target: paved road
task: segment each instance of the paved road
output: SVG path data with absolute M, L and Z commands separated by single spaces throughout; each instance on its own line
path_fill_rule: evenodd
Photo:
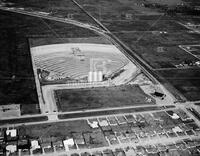
M 53 120 L 44 121 L 38 122 L 33 122 L 23 123 L 13 124 L 1 125 L 0 127 L 7 127 L 5 126 L 12 127 L 14 124 L 14 126 L 27 125 L 45 124 L 46 123 L 59 122 L 70 121 L 81 120 L 85 120 L 89 119 L 94 118 L 93 116 L 87 116 L 85 117 L 70 118 L 66 119 L 58 120 L 58 119 L 53 121 Z M 145 113 L 141 111 L 140 112 L 126 113 L 113 114 L 107 115 L 99 115 L 95 116 L 95 118 L 101 117 L 105 117 L 117 115 L 118 116 L 128 114 L 136 114 Z M 42 116 L 44 115 L 28 115 L 25 117 L 33 117 Z M 147 112 L 151 112 L 149 113 L 160 111 L 158 110 L 151 110 L 149 111 L 144 111 Z M 58 112 L 60 113 L 56 112 L 58 113 L 49 114 L 49 115 L 62 114 L 66 114 L 63 112 L 64 113 Z M 178 106 L 175 106 L 175 108 L 168 108 L 164 109 L 165 111 L 168 110 L 174 109 Z M 150 107 L 150 105 L 146 106 L 144 106 L 144 108 L 146 107 Z M 138 106 L 134 108 L 140 107 L 142 106 Z M 72 114 L 73 114 L 73 112 L 69 112 Z M 154 106 L 156 106 L 155 104 Z M 111 108 L 110 110 L 112 110 Z

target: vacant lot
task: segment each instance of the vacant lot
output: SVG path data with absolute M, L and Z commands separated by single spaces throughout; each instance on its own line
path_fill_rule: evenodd
M 200 95 L 199 97 L 200 89 L 200 69 L 189 69 L 187 70 L 178 70 L 164 71 L 160 71 L 159 74 L 160 74 L 169 82 L 179 91 L 189 100 L 191 101 L 200 100 Z
M 155 10 L 148 8 L 147 8 L 144 6 L 145 0 L 76 0 L 78 3 L 82 5 L 84 9 L 92 14 L 92 15 L 100 20 L 125 20 L 126 18 L 126 14 L 130 14 L 134 16 L 136 14 L 144 15 L 157 14 L 159 13 Z
M 135 52 L 151 66 L 155 69 L 160 68 L 177 68 L 174 66 L 184 62 L 186 60 L 195 61 L 199 60 L 194 57 L 178 47 L 179 44 L 186 43 L 195 43 L 198 41 L 196 36 L 187 36 L 187 34 L 183 35 L 182 33 L 166 34 L 162 34 L 155 32 L 119 32 L 121 33 L 116 33 L 114 34 L 118 37 L 123 41 Z M 162 51 L 157 50 L 162 47 Z M 175 40 L 175 35 L 179 36 L 178 37 L 177 36 Z
M 54 44 L 69 43 L 86 43 L 103 44 L 110 44 L 112 43 L 103 37 L 99 37 L 98 35 L 98 37 L 76 38 L 33 38 L 29 39 L 30 46 L 32 47 L 44 45 Z
M 60 122 L 54 123 L 42 124 L 23 126 L 19 127 L 20 132 L 21 132 L 23 131 L 23 135 L 27 135 L 31 138 L 36 138 L 47 139 L 53 137 L 57 138 L 58 140 L 63 139 L 65 139 L 68 135 L 68 137 L 72 137 L 72 133 L 73 133 L 92 132 L 92 128 L 88 125 L 86 120 L 75 120 L 77 121 Z
M 33 12 L 33 11 L 38 12 L 44 12 L 49 13 L 49 15 L 56 17 L 69 18 L 86 23 L 89 23 L 93 25 L 97 26 L 93 19 L 87 15 L 71 0 L 58 0 L 60 1 L 54 0 L 32 0 L 17 0 L 19 1 L 13 0 L 9 0 L 6 2 L 11 2 L 13 3 L 12 7 L 23 8 L 25 10 Z
M 161 110 L 167 108 L 172 108 L 176 106 L 171 105 L 163 107 L 164 106 L 158 106 L 154 105 L 156 106 L 148 106 L 142 107 L 128 108 L 121 109 L 109 110 L 98 111 L 88 112 L 74 113 L 62 114 L 58 115 L 58 118 L 61 119 L 65 119 L 78 118 L 85 117 L 98 116 L 118 114 L 127 113 L 141 112 L 150 111 Z
M 141 90 L 139 86 L 119 86 L 117 87 L 106 87 L 80 89 L 58 90 L 55 91 L 55 97 L 57 101 L 57 105 L 59 110 L 64 112 L 67 111 L 77 111 L 104 108 L 119 107 L 132 106 L 148 104 L 153 104 L 154 102 L 152 98 L 152 102 L 147 102 L 147 98 L 150 98 Z
M 154 3 L 162 4 L 167 5 L 175 5 L 180 4 L 184 1 L 180 0 L 147 0 L 147 2 Z
M 0 126 L 8 124 L 12 124 L 10 125 L 14 124 L 25 123 L 34 122 L 38 122 L 47 121 L 48 119 L 48 117 L 46 116 L 42 116 L 38 117 L 31 117 L 27 118 L 15 119 L 1 120 L 0 121 Z

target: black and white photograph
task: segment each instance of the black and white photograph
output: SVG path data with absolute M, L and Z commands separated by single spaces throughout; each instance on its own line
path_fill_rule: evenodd
M 200 156 L 200 0 L 0 0 L 0 156 Z

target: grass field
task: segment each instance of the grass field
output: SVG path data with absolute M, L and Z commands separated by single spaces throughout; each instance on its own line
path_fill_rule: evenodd
M 31 137 L 32 138 L 38 139 L 39 138 L 43 139 L 48 138 L 54 137 L 60 140 L 61 139 L 65 139 L 66 136 L 71 137 L 72 137 L 72 133 L 88 132 L 92 131 L 92 128 L 88 125 L 86 120 L 77 120 L 75 121 L 61 122 L 53 123 L 39 124 L 35 125 L 31 125 L 20 127 L 18 128 L 23 129 L 23 130 L 24 135 L 27 135 Z M 81 125 L 81 129 L 80 127 Z
M 78 118 L 85 117 L 98 116 L 118 114 L 126 113 L 143 112 L 148 111 L 152 111 L 161 110 L 165 108 L 165 107 L 161 106 L 145 106 L 147 107 L 143 107 L 129 108 L 123 109 L 109 110 L 89 112 L 78 113 L 62 114 L 58 115 L 58 118 L 61 119 L 65 119 Z M 176 106 L 171 105 L 170 106 L 166 106 L 167 109 L 168 108 L 173 108 Z
M 116 37 L 117 36 L 123 41 L 132 49 L 143 59 L 150 65 L 155 69 L 158 68 L 176 68 L 175 65 L 179 64 L 185 61 L 186 60 L 195 61 L 199 60 L 194 57 L 178 47 L 179 44 L 186 43 L 197 43 L 200 37 L 200 36 L 196 35 L 191 35 L 187 33 L 180 33 L 182 32 L 163 34 L 159 34 L 156 32 L 145 32 L 141 31 L 143 32 L 125 32 L 115 33 Z M 157 49 L 159 47 L 163 47 L 163 52 L 158 52 Z
M 104 108 L 119 107 L 132 106 L 148 104 L 154 104 L 155 101 L 152 98 L 152 102 L 147 102 L 147 98 L 151 98 L 143 92 L 140 88 L 139 86 L 133 86 L 135 85 L 131 86 L 125 86 L 109 87 L 103 88 L 105 87 L 94 88 L 76 89 L 70 90 L 72 89 L 66 90 L 55 90 L 55 97 L 57 101 L 58 110 L 63 112 L 70 111 L 80 111 L 94 109 Z
M 70 43 L 86 43 L 103 44 L 110 44 L 112 43 L 103 37 L 97 36 L 98 37 L 93 37 L 77 38 L 31 38 L 29 39 L 30 47 L 40 46 L 45 45 L 53 44 Z
M 136 14 L 144 15 L 149 14 L 155 14 L 159 13 L 155 10 L 144 7 L 144 5 L 142 5 L 146 2 L 143 0 L 113 0 L 76 0 L 78 3 L 82 5 L 84 9 L 91 13 L 92 15 L 100 20 L 110 20 L 108 21 L 117 20 L 125 20 L 126 18 L 126 13 L 131 14 L 134 16 Z
M 159 75 L 160 74 L 169 82 L 179 91 L 189 100 L 191 101 L 200 100 L 200 95 L 199 97 L 200 89 L 200 70 L 198 69 L 190 69 L 186 70 L 178 70 L 172 71 L 174 70 L 168 71 L 159 71 Z
M 71 0 L 59 0 L 61 1 L 54 0 L 48 1 L 50 0 L 42 0 L 44 1 L 36 0 L 14 0 L 9 0 L 6 2 L 11 2 L 13 3 L 12 7 L 23 8 L 28 11 L 42 12 L 46 12 L 50 14 L 49 15 L 56 17 L 68 18 L 69 17 L 72 19 L 86 23 L 88 23 L 97 26 L 97 25 L 92 19 L 92 18 L 87 15 Z
M 13 119 L 4 120 L 0 120 L 0 126 L 10 124 L 12 125 L 13 124 L 27 123 L 34 122 L 38 122 L 47 121 L 48 119 L 48 117 L 46 116 L 41 116 L 39 117 L 31 117 L 27 118 Z
M 170 5 L 174 5 L 179 4 L 183 2 L 182 0 L 146 0 L 151 3 L 156 3 Z
M 46 20 L 42 21 L 42 20 L 34 17 L 26 16 L 13 13 L 9 13 L 4 11 L 0 11 L 0 46 L 1 50 L 0 65 L 0 103 L 1 105 L 13 103 L 22 104 L 22 114 L 27 114 L 31 112 L 31 114 L 40 113 L 36 106 L 38 104 L 38 100 L 35 83 L 31 61 L 29 45 L 28 38 L 49 38 L 64 38 L 62 37 L 70 38 L 74 38 L 94 37 L 99 36 L 94 33 L 88 30 L 81 28 L 80 29 L 74 26 L 57 22 L 50 21 Z M 24 105 L 30 105 L 34 105 L 29 107 Z

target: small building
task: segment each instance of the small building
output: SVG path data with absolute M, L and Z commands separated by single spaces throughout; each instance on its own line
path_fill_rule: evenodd
M 72 133 L 72 134 L 74 141 L 79 148 L 86 148 L 86 146 L 84 138 L 82 134 L 83 133 Z
M 24 139 L 20 139 L 19 141 L 18 139 L 17 145 L 18 149 L 30 149 L 31 145 L 29 141 L 30 140 Z
M 54 150 L 52 146 L 52 143 L 50 142 L 43 142 L 45 143 L 41 143 L 41 146 L 44 152 L 46 153 L 50 153 L 54 152 Z
M 173 115 L 171 115 L 171 118 L 175 120 L 179 119 L 180 117 L 177 115 L 179 114 L 173 113 Z
M 155 92 L 151 94 L 153 96 L 161 99 L 162 101 L 166 96 L 166 95 L 160 92 L 155 91 Z
M 103 72 L 101 71 L 96 72 L 98 71 L 96 71 L 92 72 L 91 70 L 88 74 L 88 82 L 99 82 L 103 81 Z
M 164 47 L 157 47 L 157 52 L 160 53 L 164 52 L 164 50 L 165 52 Z
M 19 152 L 21 152 L 21 156 L 26 156 L 30 155 L 30 149 L 18 149 Z
M 42 153 L 42 150 L 40 145 L 39 144 L 38 140 L 32 140 L 31 143 L 31 147 L 32 153 L 37 155 Z
M 14 141 L 13 143 L 9 143 L 6 147 L 6 154 L 9 155 L 17 153 L 17 145 Z
M 106 119 L 104 120 L 99 120 L 99 124 L 102 128 L 103 127 L 109 126 L 109 124 Z
M 10 129 L 6 130 L 6 141 L 16 141 L 18 137 L 17 134 L 17 130 L 15 129 Z
M 98 123 L 97 121 L 93 121 L 91 122 L 87 121 L 90 127 L 94 129 L 97 128 L 99 128 Z
M 59 141 L 54 141 L 53 143 L 53 147 L 54 147 L 56 151 L 63 151 L 64 150 L 64 146 L 62 140 L 57 140 Z
M 63 139 L 63 143 L 66 151 L 69 151 L 69 148 L 74 146 L 75 144 L 73 138 L 69 138 L 64 140 Z

